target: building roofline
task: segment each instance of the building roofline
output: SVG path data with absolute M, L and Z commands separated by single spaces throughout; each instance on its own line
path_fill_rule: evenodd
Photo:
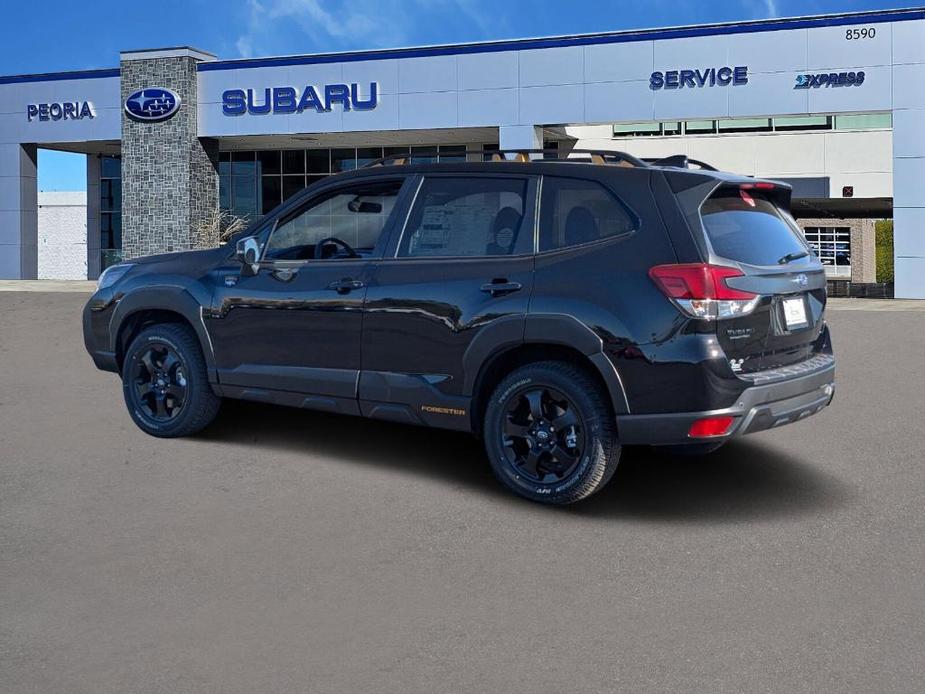
M 67 80 L 90 79 L 116 77 L 120 76 L 120 68 L 105 68 L 103 69 L 95 69 L 65 72 L 43 73 L 30 74 L 6 76 L 0 76 L 0 84 L 7 84 L 27 82 L 60 81 Z
M 880 10 L 706 24 L 675 27 L 621 30 L 617 31 L 529 38 L 384 49 L 240 59 L 220 60 L 197 65 L 198 72 L 209 71 L 341 62 L 349 62 L 431 56 L 482 53 L 615 43 L 623 43 L 667 39 L 833 26 L 902 21 L 925 19 L 925 6 L 892 10 Z
M 917 20 L 925 19 L 925 6 L 900 9 L 842 13 L 644 29 L 635 29 L 605 32 L 410 47 L 225 60 L 206 60 L 197 65 L 198 72 L 338 62 L 349 62 L 430 56 L 480 53 L 631 42 L 772 31 L 793 29 Z M 0 76 L 0 84 L 117 77 L 121 74 L 119 68 Z M 188 47 L 146 49 L 121 52 L 121 56 L 183 50 L 188 50 L 210 56 L 211 54 Z
M 120 61 L 152 59 L 175 57 L 186 57 L 193 58 L 200 61 L 213 61 L 218 58 L 215 54 L 190 46 L 175 46 L 169 47 L 120 51 Z

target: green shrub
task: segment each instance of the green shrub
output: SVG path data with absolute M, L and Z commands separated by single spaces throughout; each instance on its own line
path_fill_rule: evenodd
M 875 223 L 876 263 L 876 273 L 878 282 L 894 282 L 893 232 L 893 220 L 880 220 Z

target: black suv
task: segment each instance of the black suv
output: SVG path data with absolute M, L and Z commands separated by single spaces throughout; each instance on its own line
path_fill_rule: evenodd
M 539 159 L 540 152 L 519 152 L 511 159 L 478 153 L 479 162 L 421 163 L 393 158 L 319 182 L 290 199 L 220 248 L 134 259 L 105 270 L 82 316 L 86 346 L 98 368 L 121 374 L 128 413 L 142 430 L 160 438 L 193 434 L 213 421 L 223 396 L 465 431 L 480 435 L 497 478 L 516 493 L 533 500 L 561 504 L 577 501 L 600 489 L 614 473 L 623 444 L 667 445 L 682 453 L 707 453 L 733 437 L 794 422 L 821 411 L 833 398 L 835 364 L 825 319 L 825 273 L 788 212 L 791 191 L 786 184 L 719 172 L 681 156 L 649 162 L 618 152 L 573 152 L 565 159 Z

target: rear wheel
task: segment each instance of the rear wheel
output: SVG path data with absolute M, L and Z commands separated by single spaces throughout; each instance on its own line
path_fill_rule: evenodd
M 189 435 L 200 431 L 215 418 L 222 400 L 212 392 L 207 376 L 205 362 L 196 336 L 188 327 L 178 324 L 161 324 L 145 328 L 132 341 L 127 350 L 122 370 L 124 398 L 133 421 L 146 433 L 159 437 L 176 437 Z
M 553 504 L 569 504 L 590 496 L 608 482 L 616 468 L 621 449 L 617 439 L 614 419 L 607 401 L 598 384 L 582 370 L 567 363 L 550 361 L 526 365 L 514 371 L 497 386 L 486 409 L 484 428 L 486 450 L 494 472 L 502 483 L 520 496 L 536 501 Z

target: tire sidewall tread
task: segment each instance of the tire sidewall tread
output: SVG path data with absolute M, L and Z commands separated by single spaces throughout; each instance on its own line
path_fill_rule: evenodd
M 483 429 L 485 446 L 493 471 L 500 482 L 517 494 L 531 500 L 549 504 L 569 504 L 588 497 L 605 486 L 615 472 L 621 449 L 617 439 L 615 421 L 609 404 L 597 383 L 582 369 L 566 362 L 556 361 L 545 361 L 528 364 L 513 371 L 498 384 L 488 402 Z M 520 477 L 506 459 L 501 442 L 500 427 L 504 404 L 518 390 L 534 384 L 548 386 L 560 391 L 570 399 L 579 411 L 584 422 L 588 444 L 576 469 L 564 480 L 551 484 L 542 484 Z
M 123 376 L 123 394 L 130 416 L 137 426 L 145 432 L 156 437 L 167 438 L 187 436 L 199 432 L 211 423 L 217 414 L 221 400 L 212 390 L 208 378 L 206 366 L 197 336 L 186 326 L 174 322 L 150 326 L 142 330 L 132 341 L 127 350 L 122 372 Z M 162 343 L 174 349 L 181 358 L 187 370 L 188 393 L 183 409 L 174 420 L 166 423 L 153 422 L 136 409 L 130 391 L 133 386 L 132 378 L 139 354 L 144 346 L 152 342 Z

